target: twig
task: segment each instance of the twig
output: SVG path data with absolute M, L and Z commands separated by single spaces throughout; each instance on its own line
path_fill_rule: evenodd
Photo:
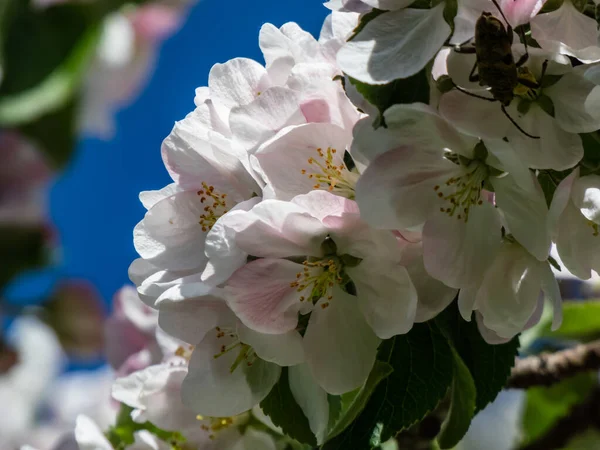
M 584 402 L 574 406 L 570 411 L 568 415 L 559 420 L 544 434 L 536 440 L 525 446 L 521 447 L 521 450 L 552 450 L 564 448 L 570 440 L 590 427 L 600 427 L 600 388 L 596 388 Z
M 585 371 L 596 370 L 600 369 L 600 341 L 595 341 L 590 343 L 579 345 L 569 349 L 552 353 L 538 355 L 516 360 L 506 387 L 524 389 L 535 386 L 549 386 L 560 381 Z

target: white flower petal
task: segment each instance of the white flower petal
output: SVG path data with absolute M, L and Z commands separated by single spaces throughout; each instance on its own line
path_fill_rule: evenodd
M 160 201 L 147 212 L 143 220 L 134 228 L 134 244 L 137 252 L 146 260 L 155 265 L 173 270 L 198 269 L 202 268 L 206 261 L 204 254 L 204 243 L 206 234 L 199 223 L 200 216 L 204 214 L 203 206 L 196 192 L 184 191 Z
M 574 133 L 586 133 L 595 131 L 600 128 L 600 86 L 598 86 L 584 77 L 585 67 L 577 67 L 571 72 L 566 74 L 555 84 L 544 90 L 544 93 L 551 98 L 554 106 L 555 118 L 558 124 L 566 131 Z M 569 3 L 568 0 L 564 3 Z
M 408 8 L 382 14 L 368 23 L 358 35 L 341 49 L 338 54 L 338 64 L 346 74 L 363 82 L 371 84 L 384 84 L 399 78 L 406 78 L 418 72 L 433 58 L 450 34 L 450 28 L 443 18 L 444 3 L 430 9 L 414 9 Z
M 333 298 L 328 307 L 323 307 L 325 299 L 318 302 L 311 316 L 304 338 L 304 342 L 306 357 L 312 373 L 319 384 L 328 393 L 336 395 L 351 391 L 365 382 L 375 361 L 376 351 L 380 341 L 365 320 L 358 307 L 357 298 L 342 291 L 338 287 L 334 287 Z
M 112 446 L 98 426 L 89 418 L 83 415 L 79 415 L 76 420 L 75 437 L 80 450 L 113 450 Z
M 327 156 L 329 148 L 337 150 L 332 156 L 331 164 L 338 166 L 343 166 L 344 151 L 349 143 L 349 137 L 344 130 L 335 125 L 324 123 L 311 123 L 289 127 L 282 130 L 275 136 L 260 147 L 254 155 L 257 159 L 277 199 L 286 200 L 291 200 L 294 196 L 310 192 L 319 181 L 308 177 L 312 174 L 322 175 L 324 170 L 316 164 L 325 166 L 325 159 L 318 154 L 317 149 L 321 149 Z M 311 158 L 316 161 L 310 164 Z
M 600 49 L 598 45 L 598 34 L 596 21 L 578 11 L 570 0 L 565 0 L 559 8 L 551 12 L 538 15 L 532 19 L 531 24 L 532 37 L 538 42 L 543 49 L 575 57 L 586 63 L 594 62 L 600 60 Z
M 502 177 L 491 178 L 491 182 L 494 187 L 496 204 L 501 209 L 510 231 L 521 244 L 534 256 L 541 261 L 545 261 L 549 254 L 551 242 L 547 226 L 548 207 L 542 190 L 533 174 L 529 174 L 535 189 L 525 189 L 516 182 L 513 176 L 508 174 Z
M 581 213 L 589 220 L 597 224 L 600 224 L 600 176 L 593 174 L 574 179 L 571 194 L 571 198 L 575 206 L 580 209 Z
M 269 362 L 273 362 L 281 366 L 292 366 L 304 362 L 304 350 L 302 344 L 302 338 L 296 330 L 292 330 L 286 333 L 276 335 L 260 333 L 253 330 L 239 323 L 237 330 L 240 340 L 253 348 L 258 356 L 262 359 Z
M 222 345 L 231 345 L 231 339 L 226 335 L 221 338 L 217 338 L 217 333 L 210 332 L 200 344 L 195 347 L 189 365 L 188 374 L 182 384 L 182 396 L 185 404 L 198 414 L 214 417 L 230 417 L 246 411 L 256 405 L 266 397 L 279 378 L 281 368 L 273 363 L 266 362 L 257 357 L 250 367 L 244 362 L 240 363 L 235 370 L 231 371 L 238 354 L 235 349 L 215 358 L 220 351 Z
M 345 269 L 356 286 L 358 304 L 367 321 L 377 336 L 383 339 L 387 339 L 399 334 L 407 333 L 413 325 L 417 307 L 417 293 L 406 268 L 388 261 L 382 261 L 377 258 L 363 259 L 357 267 Z
M 439 208 L 439 201 L 433 186 L 442 185 L 455 174 L 458 166 L 443 158 L 441 152 L 437 155 L 419 151 L 419 149 L 410 147 L 400 147 L 394 150 L 386 152 L 374 160 L 367 168 L 358 181 L 356 187 L 356 200 L 365 221 L 374 227 L 388 229 L 406 229 L 423 224 L 432 213 Z
M 268 139 L 284 127 L 297 124 L 305 123 L 306 121 L 299 107 L 299 93 L 288 88 L 276 86 L 268 89 L 252 102 L 246 105 L 233 108 L 230 115 L 230 126 L 236 142 L 249 151 L 255 150 L 260 144 Z
M 467 223 L 455 217 L 451 217 L 446 214 L 436 214 L 426 222 L 423 231 L 423 247 L 425 267 L 430 274 L 450 287 L 459 288 L 478 283 L 500 247 L 501 239 L 501 224 L 499 216 L 492 205 L 486 202 L 472 207 Z
M 327 394 L 317 383 L 312 374 L 307 364 L 299 364 L 288 369 L 289 384 L 293 396 L 307 418 L 312 432 L 314 433 L 317 439 L 317 443 L 322 443 L 326 435 L 327 428 L 329 417 L 329 406 Z
M 210 89 L 210 97 L 221 117 L 227 119 L 230 111 L 233 107 L 247 104 L 251 102 L 263 91 L 270 87 L 271 83 L 266 70 L 262 65 L 257 62 L 247 58 L 235 58 L 223 64 L 215 64 L 211 69 L 208 82 Z

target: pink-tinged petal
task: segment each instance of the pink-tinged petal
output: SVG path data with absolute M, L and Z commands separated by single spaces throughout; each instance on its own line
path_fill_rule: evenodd
M 520 25 L 526 24 L 530 22 L 542 8 L 546 1 L 547 0 L 500 0 L 499 4 L 510 25 L 514 28 Z
M 541 261 L 545 261 L 549 253 L 551 242 L 550 235 L 547 228 L 548 210 L 544 194 L 534 175 L 530 173 L 533 189 L 525 189 L 517 183 L 512 175 L 508 174 L 504 177 L 492 178 L 491 182 L 494 187 L 496 205 L 501 209 L 509 229 L 516 239 L 522 245 L 534 256 Z
M 335 286 L 332 301 L 322 300 L 318 302 L 311 316 L 304 338 L 305 352 L 308 364 L 313 375 L 322 388 L 330 394 L 339 395 L 350 391 L 362 385 L 366 380 L 375 361 L 376 351 L 380 341 L 365 320 L 359 309 L 356 297 L 350 295 Z M 326 302 L 330 303 L 328 307 L 323 306 Z
M 303 265 L 284 260 L 270 259 L 266 258 L 250 262 L 234 273 L 227 283 L 225 289 L 228 304 L 237 317 L 248 327 L 259 332 L 273 334 L 282 334 L 294 329 L 298 321 L 298 312 L 305 305 L 299 300 L 302 295 L 308 297 L 307 293 L 298 292 L 296 287 L 290 286 L 303 271 Z
M 251 211 L 225 215 L 222 219 L 224 227 L 233 230 L 236 245 L 242 250 L 248 254 L 261 257 L 285 257 L 307 255 L 320 255 L 320 246 L 327 234 L 326 228 L 303 207 L 294 203 L 275 200 L 266 200 L 256 205 Z
M 255 150 L 260 144 L 274 135 L 280 130 L 287 126 L 305 123 L 306 121 L 299 107 L 299 93 L 288 88 L 276 86 L 268 89 L 252 102 L 246 105 L 233 108 L 229 118 L 229 122 L 235 141 L 243 148 L 249 151 Z
M 359 212 L 357 204 L 352 200 L 332 194 L 326 191 L 312 191 L 306 194 L 296 196 L 291 203 L 303 207 L 306 211 L 310 212 L 311 216 L 321 221 L 325 221 L 329 217 L 341 217 L 345 214 L 356 214 Z
M 164 39 L 175 32 L 181 25 L 183 13 L 176 7 L 158 4 L 147 4 L 135 9 L 131 17 L 132 24 L 138 38 L 153 43 Z
M 266 361 L 275 363 L 281 366 L 291 366 L 302 363 L 305 359 L 302 338 L 299 333 L 295 329 L 283 334 L 274 335 L 257 332 L 247 327 L 242 324 L 238 324 L 237 331 L 239 337 L 242 342 L 251 346 L 259 357 Z
M 548 51 L 572 56 L 580 60 L 584 63 L 592 63 L 600 60 L 600 48 L 597 41 L 598 37 L 597 23 L 594 19 L 583 14 L 575 7 L 571 1 L 567 0 L 557 9 L 551 12 L 537 15 L 531 22 L 532 37 L 539 43 L 542 48 Z
M 201 198 L 196 192 L 184 191 L 160 201 L 147 212 L 144 218 L 134 229 L 134 244 L 137 252 L 145 259 L 153 264 L 172 270 L 201 269 L 207 261 L 204 253 L 204 242 L 207 230 L 203 231 L 200 222 L 201 216 L 206 214 Z
M 233 322 L 233 316 L 225 302 L 219 290 L 203 283 L 189 283 L 175 286 L 167 290 L 158 298 L 157 305 L 159 309 L 159 324 L 161 328 L 177 338 L 187 343 L 195 345 L 202 340 L 207 332 L 218 325 L 224 326 L 229 322 Z
M 325 167 L 327 155 L 332 157 L 330 163 L 336 166 L 342 166 L 347 173 L 343 160 L 344 151 L 349 144 L 349 137 L 344 130 L 335 125 L 324 123 L 310 123 L 285 128 L 271 139 L 260 146 L 255 155 L 265 175 L 267 182 L 272 189 L 277 199 L 286 200 L 291 200 L 294 196 L 307 193 L 313 190 L 316 185 L 320 185 L 319 189 L 327 189 L 330 185 L 320 184 L 313 175 L 323 175 L 323 170 L 321 166 Z M 325 156 L 321 157 L 317 149 L 321 149 Z M 336 150 L 332 154 L 329 149 Z
M 443 18 L 444 5 L 440 4 L 431 9 L 424 10 L 408 8 L 382 14 L 369 22 L 354 39 L 349 42 L 339 51 L 337 60 L 344 73 L 363 82 L 371 84 L 385 84 L 399 78 L 406 78 L 420 71 L 436 54 L 450 34 L 450 28 Z
M 228 118 L 230 110 L 234 107 L 248 104 L 254 100 L 264 91 L 270 87 L 271 83 L 266 70 L 262 65 L 257 62 L 247 58 L 235 58 L 223 64 L 215 64 L 210 71 L 208 84 L 210 89 L 211 98 L 220 116 L 224 118 Z
M 457 166 L 449 161 L 443 158 L 441 153 L 437 154 L 422 152 L 417 148 L 409 147 L 401 147 L 385 153 L 375 159 L 367 168 L 358 181 L 356 187 L 356 199 L 362 216 L 367 223 L 376 228 L 391 229 L 402 229 L 411 228 L 423 224 L 432 213 L 439 209 L 439 203 L 434 186 L 443 184 L 456 173 Z
M 382 261 L 375 258 L 362 260 L 357 267 L 345 269 L 356 287 L 358 301 L 358 305 L 366 320 L 379 338 L 387 339 L 399 334 L 405 334 L 412 328 L 417 310 L 417 292 L 406 269 L 398 264 L 391 261 Z
M 233 339 L 226 335 L 222 336 L 218 331 L 208 333 L 201 343 L 195 347 L 189 364 L 188 373 L 182 385 L 182 397 L 184 403 L 198 414 L 214 417 L 230 417 L 249 410 L 265 398 L 279 379 L 281 368 L 276 365 L 257 358 L 249 366 L 247 361 L 243 361 L 232 371 L 235 362 L 239 354 L 240 346 L 221 355 L 222 347 L 234 344 Z
M 485 271 L 494 258 L 501 245 L 501 224 L 499 215 L 492 205 L 486 202 L 472 207 L 467 223 L 455 216 L 451 217 L 444 213 L 435 214 L 425 225 L 423 231 L 423 241 L 424 263 L 427 270 L 432 276 L 451 287 L 458 288 L 479 283 Z

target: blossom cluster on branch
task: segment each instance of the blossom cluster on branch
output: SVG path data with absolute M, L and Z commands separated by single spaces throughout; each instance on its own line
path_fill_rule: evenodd
M 529 0 L 332 0 L 325 5 L 331 10 L 317 40 L 294 23 L 262 26 L 258 40 L 266 64 L 240 57 L 212 67 L 207 86 L 196 89 L 194 110 L 176 124 L 162 146 L 162 159 L 174 183 L 159 190 L 139 194 L 147 213 L 133 231 L 138 258 L 128 271 L 141 300 L 158 315 L 159 328 L 144 326 L 149 310 L 137 316 L 136 333 L 156 334 L 156 342 L 133 355 L 122 356 L 113 396 L 129 408 L 134 423 L 151 423 L 162 430 L 177 430 L 191 448 L 239 448 L 226 439 L 264 439 L 260 448 L 272 448 L 278 430 L 307 445 L 325 448 L 373 448 L 424 417 L 450 392 L 450 409 L 437 441 L 441 448 L 452 448 L 467 431 L 471 417 L 495 397 L 507 379 L 516 351 L 516 335 L 540 322 L 546 298 L 553 307 L 553 329 L 561 325 L 562 303 L 550 253 L 553 243 L 567 269 L 584 280 L 599 268 L 600 182 L 600 90 L 598 33 L 593 4 Z M 108 432 L 104 448 L 111 448 L 119 434 Z M 382 404 L 373 417 L 366 413 L 375 402 Z M 402 379 L 403 366 L 411 375 Z

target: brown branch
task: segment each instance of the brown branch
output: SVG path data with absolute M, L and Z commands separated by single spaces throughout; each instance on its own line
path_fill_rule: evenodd
M 548 386 L 585 371 L 596 370 L 600 369 L 600 340 L 580 345 L 566 350 L 518 359 L 517 359 L 507 383 L 507 388 L 515 388 L 524 389 L 535 386 Z
M 574 437 L 591 427 L 600 427 L 600 388 L 596 388 L 583 403 L 574 406 L 567 415 L 559 420 L 544 434 L 534 441 L 522 447 L 521 450 L 554 450 L 564 448 L 569 442 Z

